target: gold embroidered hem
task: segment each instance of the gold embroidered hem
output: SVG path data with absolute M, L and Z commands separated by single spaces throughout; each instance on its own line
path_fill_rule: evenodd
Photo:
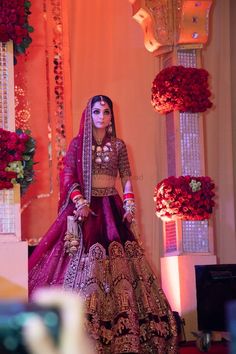
M 110 187 L 108 188 L 92 188 L 92 190 L 91 195 L 94 196 L 105 196 L 114 195 L 118 194 L 117 189 L 116 191 L 115 187 Z
M 90 335 L 95 340 L 96 352 L 102 354 L 135 353 L 146 354 L 150 353 L 163 354 L 177 354 L 177 331 L 173 314 L 156 277 L 153 273 L 140 247 L 136 241 L 127 241 L 124 246 L 114 240 L 109 247 L 107 256 L 102 244 L 96 243 L 91 247 L 88 254 L 82 254 L 78 260 L 75 256 L 71 261 L 69 276 L 73 290 L 80 292 L 85 299 L 87 316 L 86 326 Z

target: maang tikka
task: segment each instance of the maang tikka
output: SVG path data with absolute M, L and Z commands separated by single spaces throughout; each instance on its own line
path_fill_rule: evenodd
M 102 96 L 100 96 L 100 103 L 103 107 L 104 106 L 106 102 L 104 100 Z

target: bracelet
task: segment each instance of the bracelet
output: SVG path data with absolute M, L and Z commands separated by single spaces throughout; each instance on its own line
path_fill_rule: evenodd
M 134 200 L 134 193 L 130 192 L 126 192 L 128 193 L 124 193 L 123 196 L 123 201 L 125 202 L 127 200 Z
M 75 203 L 76 201 L 83 197 L 80 191 L 76 189 L 77 190 L 73 190 L 70 195 L 71 200 Z
M 89 208 L 89 204 L 88 201 L 86 199 L 80 198 L 75 204 L 77 210 L 79 210 L 83 208 L 84 206 L 88 206 Z
M 135 203 L 134 200 L 129 199 L 125 201 L 124 200 L 123 208 L 124 208 L 126 212 L 128 212 L 132 214 L 132 216 L 134 216 L 136 209 Z
M 76 196 L 72 199 L 73 203 L 75 203 L 76 204 L 79 200 L 83 198 L 83 196 L 82 195 L 78 195 Z
M 82 197 L 77 200 L 75 202 L 76 207 L 80 207 L 79 206 L 84 204 L 87 203 L 88 205 L 88 201 Z

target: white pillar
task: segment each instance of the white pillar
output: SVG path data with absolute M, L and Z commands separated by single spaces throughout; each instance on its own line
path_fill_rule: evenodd
M 20 198 L 20 186 L 16 185 L 11 189 L 0 190 L 0 299 L 19 298 L 27 299 L 28 279 L 28 243 L 21 240 L 21 221 Z M 7 43 L 0 43 L 0 128 L 11 131 L 15 131 L 15 113 L 14 90 L 14 76 L 13 53 L 13 46 L 11 41 Z

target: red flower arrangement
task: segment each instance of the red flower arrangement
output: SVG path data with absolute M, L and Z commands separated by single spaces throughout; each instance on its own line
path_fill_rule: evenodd
M 173 220 L 178 218 L 184 220 L 204 220 L 209 218 L 215 204 L 213 200 L 215 194 L 213 190 L 215 186 L 210 177 L 206 176 L 199 177 L 187 176 L 183 176 L 177 177 L 171 176 L 158 183 L 155 189 L 154 195 L 154 199 L 156 203 L 156 215 L 165 221 Z
M 28 21 L 28 17 L 31 13 L 29 9 L 31 5 L 31 2 L 26 0 L 1 0 L 0 5 L 0 42 L 6 42 L 12 39 L 14 47 L 14 54 L 20 54 L 25 53 L 26 48 L 29 46 L 32 40 L 29 33 L 33 32 L 33 27 L 29 25 Z
M 34 163 L 33 158 L 35 151 L 35 140 L 29 135 L 29 131 L 24 132 L 20 129 L 15 132 L 11 132 L 0 128 L 0 190 L 4 189 L 8 189 L 12 188 L 14 183 L 19 183 L 21 187 L 21 192 L 24 193 L 31 182 L 32 182 L 34 173 L 33 168 Z
M 204 112 L 213 105 L 209 99 L 211 93 L 208 88 L 208 72 L 204 69 L 184 67 L 182 66 L 171 66 L 160 71 L 153 81 L 151 102 L 157 112 L 164 114 L 169 112 L 178 110 L 182 112 L 190 112 L 194 113 L 199 112 Z

